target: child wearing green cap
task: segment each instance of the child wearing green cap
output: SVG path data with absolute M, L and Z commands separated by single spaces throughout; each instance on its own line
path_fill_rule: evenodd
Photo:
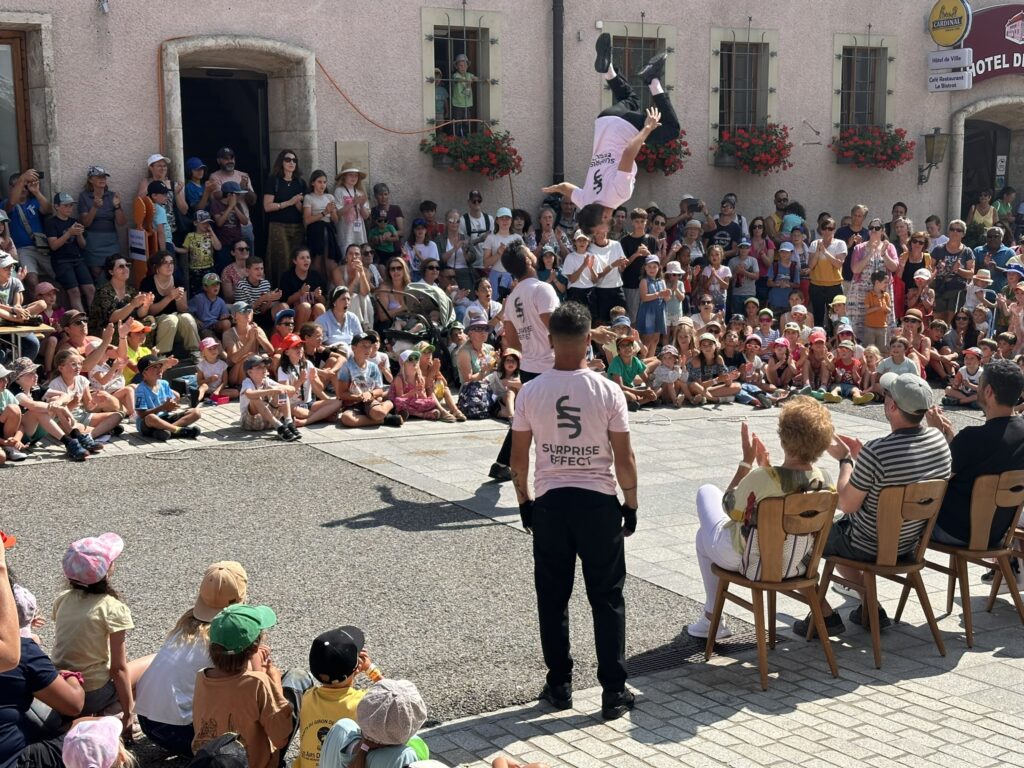
M 271 660 L 269 646 L 263 643 L 265 631 L 278 623 L 274 611 L 266 606 L 234 604 L 225 608 L 214 617 L 209 627 L 211 667 L 203 670 L 197 675 L 193 703 L 193 723 L 196 734 L 192 746 L 196 752 L 206 743 L 230 731 L 237 732 L 246 747 L 250 768 L 276 768 L 292 737 L 296 721 L 293 706 L 287 698 L 281 672 Z M 303 689 L 312 683 L 308 677 Z

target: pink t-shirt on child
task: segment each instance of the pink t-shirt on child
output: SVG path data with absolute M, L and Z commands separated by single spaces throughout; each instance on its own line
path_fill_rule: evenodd
M 512 430 L 532 433 L 536 449 L 535 490 L 537 498 L 554 489 L 566 487 L 580 488 L 610 495 L 616 494 L 616 482 L 612 471 L 613 459 L 608 432 L 629 433 L 628 412 L 625 397 L 620 388 L 610 380 L 587 369 L 568 371 L 551 369 L 526 384 L 516 399 Z

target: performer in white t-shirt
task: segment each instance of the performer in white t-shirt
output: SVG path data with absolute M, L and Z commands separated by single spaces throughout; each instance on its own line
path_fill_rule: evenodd
M 504 338 L 507 349 L 521 350 L 520 377 L 524 384 L 551 369 L 555 358 L 548 333 L 548 325 L 551 315 L 560 303 L 554 288 L 549 283 L 539 281 L 536 276 L 535 255 L 521 242 L 510 246 L 502 253 L 501 262 L 506 271 L 515 281 L 515 286 L 505 301 L 504 322 Z M 509 464 L 513 437 L 510 429 L 489 474 L 491 478 L 502 481 L 511 479 Z
M 601 112 L 595 122 L 592 158 L 584 186 L 580 187 L 565 182 L 543 188 L 543 192 L 569 195 L 578 209 L 577 224 L 586 234 L 591 235 L 596 224 L 610 221 L 615 209 L 625 204 L 632 197 L 637 169 L 635 158 L 644 144 L 654 145 L 663 144 L 679 137 L 680 125 L 673 107 L 661 84 L 667 53 L 655 55 L 638 74 L 651 91 L 654 104 L 645 114 L 641 113 L 638 99 L 627 81 L 615 71 L 611 61 L 611 36 L 604 32 L 597 39 L 595 69 L 604 76 L 612 90 L 614 102 L 611 107 Z
M 618 719 L 634 706 L 635 696 L 626 688 L 624 583 L 625 577 L 624 537 L 634 533 L 637 520 L 637 471 L 630 440 L 626 401 L 622 391 L 607 378 L 588 369 L 585 358 L 590 341 L 591 318 L 585 306 L 568 301 L 553 312 L 548 325 L 555 358 L 553 368 L 525 384 L 516 399 L 511 466 L 523 526 L 533 533 L 534 573 L 542 651 L 548 672 L 541 698 L 562 710 L 572 706 L 572 664 L 567 607 L 574 586 L 576 557 L 582 560 L 585 587 L 592 610 L 598 664 L 597 677 L 603 688 L 601 713 L 604 719 Z M 531 499 L 529 481 L 531 444 L 536 445 L 535 500 Z M 618 500 L 616 483 L 622 487 L 624 502 Z

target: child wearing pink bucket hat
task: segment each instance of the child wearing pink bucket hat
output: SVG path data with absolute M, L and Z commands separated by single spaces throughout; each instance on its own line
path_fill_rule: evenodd
M 53 609 L 55 639 L 51 656 L 56 667 L 81 672 L 86 695 L 82 715 L 95 715 L 121 706 L 121 723 L 129 739 L 134 721 L 133 688 L 151 661 L 151 657 L 128 662 L 126 648 L 126 634 L 134 625 L 130 610 L 110 583 L 110 574 L 124 547 L 122 538 L 114 533 L 104 533 L 99 536 L 80 539 L 71 543 L 64 554 L 62 566 L 70 587 L 56 598 Z
M 62 749 L 62 758 L 65 768 L 119 768 L 135 765 L 135 760 L 127 751 L 121 739 L 122 727 L 121 721 L 116 717 L 108 716 L 96 718 L 84 718 L 77 720 L 65 736 Z

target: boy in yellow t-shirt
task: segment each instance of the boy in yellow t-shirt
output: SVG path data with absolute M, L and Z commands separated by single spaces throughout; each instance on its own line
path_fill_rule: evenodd
M 299 753 L 291 768 L 318 768 L 323 739 L 334 723 L 343 718 L 355 720 L 357 706 L 366 691 L 352 688 L 357 675 L 368 670 L 372 664 L 364 647 L 365 639 L 361 630 L 353 626 L 343 626 L 323 633 L 313 640 L 309 655 L 309 671 L 321 685 L 310 688 L 302 696 L 298 728 L 299 740 Z

